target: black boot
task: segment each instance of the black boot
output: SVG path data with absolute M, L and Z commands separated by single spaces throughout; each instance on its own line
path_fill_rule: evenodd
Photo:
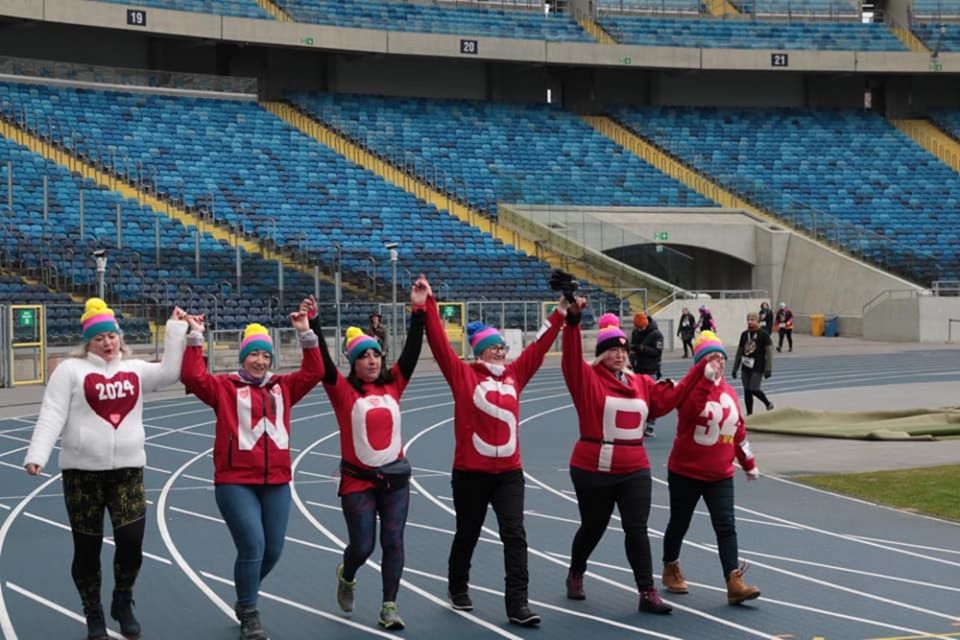
M 88 632 L 87 640 L 108 640 L 108 635 L 106 630 L 106 626 L 104 614 L 102 606 L 99 604 L 93 607 L 84 607 Z
M 114 591 L 110 612 L 110 616 L 120 624 L 122 635 L 127 638 L 134 639 L 139 638 L 141 631 L 141 626 L 134 615 L 133 610 L 134 603 L 131 592 L 122 592 Z
M 267 636 L 262 629 L 260 619 L 259 612 L 255 606 L 250 606 L 246 607 L 238 607 L 235 611 L 241 626 L 239 640 L 269 640 Z

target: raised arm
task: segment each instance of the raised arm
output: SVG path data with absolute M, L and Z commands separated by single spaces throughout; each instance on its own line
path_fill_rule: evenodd
M 441 319 L 436 301 L 429 288 L 428 282 L 428 295 L 425 304 L 425 326 L 427 339 L 435 360 L 445 378 L 451 386 L 463 376 L 463 368 L 467 366 L 454 351 L 449 342 Z M 425 282 L 427 280 L 421 276 Z
M 561 365 L 563 375 L 570 393 L 574 398 L 582 397 L 589 379 L 594 375 L 592 368 L 583 359 L 582 339 L 580 325 L 582 314 L 582 310 L 586 305 L 586 298 L 576 298 L 576 302 L 567 311 L 565 326 L 563 330 Z
M 429 284 L 422 275 L 414 284 L 411 289 L 411 297 L 412 313 L 411 320 L 404 346 L 396 365 L 404 381 L 408 381 L 412 376 L 421 353 L 426 313 L 425 308 L 427 298 L 430 292 Z
M 324 364 L 319 347 L 319 336 L 309 327 L 309 315 L 311 304 L 315 307 L 315 301 L 311 298 L 306 298 L 301 304 L 300 310 L 290 314 L 291 325 L 298 333 L 300 346 L 303 352 L 300 369 L 284 376 L 284 381 L 289 386 L 291 403 L 296 404 L 305 396 L 324 378 L 325 372 Z
M 215 407 L 217 403 L 217 385 L 215 377 L 207 371 L 206 363 L 203 357 L 204 333 L 205 328 L 203 315 L 196 316 L 188 315 L 186 319 L 190 331 L 186 339 L 186 347 L 183 357 L 180 378 L 186 389 L 203 402 L 211 406 Z
M 180 307 L 175 307 L 171 316 L 166 323 L 165 332 L 165 344 L 162 358 L 159 363 L 143 363 L 140 371 L 141 385 L 144 391 L 153 391 L 173 384 L 180 379 L 188 324 L 186 320 L 187 315 Z
M 563 326 L 570 304 L 566 297 L 561 295 L 556 307 L 538 331 L 534 341 L 524 349 L 513 365 L 518 388 L 522 390 L 542 365 L 545 356 L 555 341 Z
M 40 411 L 24 461 L 24 465 L 30 475 L 38 475 L 48 461 L 51 453 L 66 423 L 71 402 L 73 378 L 68 361 L 64 361 L 54 371 L 49 380 L 44 394 Z
M 309 325 L 317 337 L 323 369 L 323 374 L 321 380 L 325 385 L 335 385 L 340 374 L 330 354 L 328 346 L 322 332 L 322 324 L 315 299 L 310 295 L 309 302 L 303 310 L 307 311 L 309 320 Z

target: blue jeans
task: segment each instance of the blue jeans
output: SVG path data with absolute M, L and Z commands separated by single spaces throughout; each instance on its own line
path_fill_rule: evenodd
M 290 484 L 264 485 L 221 484 L 215 487 L 216 502 L 229 529 L 237 550 L 237 556 L 234 568 L 234 577 L 238 607 L 256 606 L 260 584 L 276 564 L 282 552 L 291 504 Z

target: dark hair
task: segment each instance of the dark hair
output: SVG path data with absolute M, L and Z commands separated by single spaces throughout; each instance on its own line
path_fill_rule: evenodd
M 392 371 L 388 368 L 382 366 L 379 376 L 371 383 L 377 386 L 384 386 L 393 382 L 394 378 Z M 366 383 L 356 375 L 353 366 L 346 380 L 362 395 L 364 392 L 363 385 Z M 384 362 L 381 355 L 381 363 Z

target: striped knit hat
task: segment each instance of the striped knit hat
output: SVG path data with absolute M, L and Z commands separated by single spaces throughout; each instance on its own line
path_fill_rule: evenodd
M 719 337 L 714 332 L 704 329 L 694 343 L 694 364 L 699 363 L 699 361 L 709 353 L 719 353 L 723 354 L 724 358 L 727 358 L 727 354 Z
M 501 344 L 506 344 L 500 333 L 494 328 L 479 321 L 475 321 L 468 324 L 466 328 L 469 341 L 474 353 L 475 357 L 479 358 L 481 353 L 486 349 L 493 346 Z
M 623 331 L 621 330 L 619 318 L 614 313 L 606 313 L 601 316 L 598 322 L 599 330 L 597 335 L 596 352 L 597 358 L 609 349 L 619 347 L 628 348 L 628 341 Z
M 85 303 L 84 313 L 81 317 L 81 322 L 84 342 L 88 342 L 99 334 L 107 332 L 121 333 L 113 310 L 109 308 L 105 302 L 99 298 L 90 298 Z
M 366 351 L 371 349 L 382 355 L 382 350 L 378 341 L 374 338 L 365 334 L 362 329 L 355 327 L 349 327 L 346 331 L 346 347 L 349 363 L 352 369 L 354 362 Z
M 272 363 L 274 356 L 273 343 L 267 328 L 260 324 L 256 323 L 251 323 L 246 326 L 243 333 L 243 337 L 240 345 L 239 360 L 241 365 L 247 356 L 256 351 L 264 351 L 268 353 Z

